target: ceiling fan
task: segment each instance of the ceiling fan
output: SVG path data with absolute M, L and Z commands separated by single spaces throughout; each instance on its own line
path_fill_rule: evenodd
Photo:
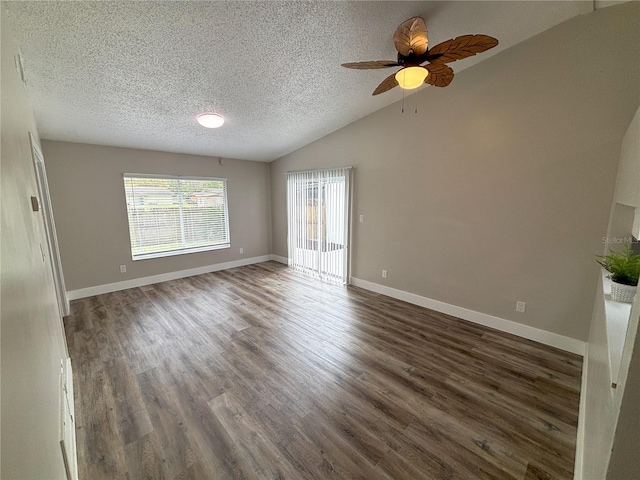
M 344 63 L 343 67 L 355 69 L 377 69 L 400 66 L 400 70 L 384 79 L 372 94 L 377 95 L 398 86 L 405 89 L 417 88 L 424 83 L 440 87 L 444 87 L 450 84 L 454 76 L 453 70 L 446 64 L 475 55 L 490 49 L 498 45 L 498 40 L 488 35 L 463 35 L 443 42 L 428 50 L 427 27 L 422 17 L 412 17 L 401 24 L 396 30 L 393 36 L 393 41 L 398 52 L 397 61 L 387 60 Z

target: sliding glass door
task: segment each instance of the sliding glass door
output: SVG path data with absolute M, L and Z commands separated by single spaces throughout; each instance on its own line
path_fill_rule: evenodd
M 348 278 L 349 199 L 350 175 L 350 168 L 333 169 L 291 173 L 287 174 L 288 226 L 288 243 L 289 265 L 301 271 L 313 274 L 331 282 L 345 284 Z

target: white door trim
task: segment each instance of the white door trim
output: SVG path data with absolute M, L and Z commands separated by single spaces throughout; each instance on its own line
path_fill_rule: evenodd
M 70 311 L 69 301 L 66 294 L 66 290 L 62 268 L 52 207 L 43 155 L 32 133 L 29 131 L 29 136 L 37 184 L 45 229 L 49 251 L 50 262 L 52 271 L 61 318 L 69 315 Z

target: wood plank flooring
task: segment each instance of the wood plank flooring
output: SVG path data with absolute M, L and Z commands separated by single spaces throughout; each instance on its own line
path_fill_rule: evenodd
M 120 479 L 490 479 L 572 479 L 582 362 L 581 357 L 353 287 L 333 286 L 302 275 L 273 261 L 74 301 L 65 328 L 75 374 L 76 416 L 80 476 L 81 480 Z

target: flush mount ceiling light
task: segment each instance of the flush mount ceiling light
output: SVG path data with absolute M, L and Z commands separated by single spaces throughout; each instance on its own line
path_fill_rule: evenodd
M 447 64 L 481 53 L 498 45 L 498 40 L 490 36 L 481 34 L 472 34 L 459 36 L 441 43 L 429 49 L 429 45 L 426 25 L 422 17 L 412 17 L 401 24 L 396 30 L 393 36 L 393 42 L 398 53 L 397 60 L 384 60 L 344 63 L 343 67 L 354 69 L 379 69 L 391 67 L 403 67 L 400 71 L 385 78 L 374 91 L 372 95 L 377 95 L 398 86 L 404 89 L 412 89 L 417 88 L 424 83 L 439 87 L 444 87 L 450 84 L 454 76 L 454 71 Z
M 209 113 L 198 115 L 197 120 L 199 124 L 206 128 L 211 128 L 209 129 L 217 128 L 221 127 L 224 123 L 224 119 L 221 115 L 217 114 Z

